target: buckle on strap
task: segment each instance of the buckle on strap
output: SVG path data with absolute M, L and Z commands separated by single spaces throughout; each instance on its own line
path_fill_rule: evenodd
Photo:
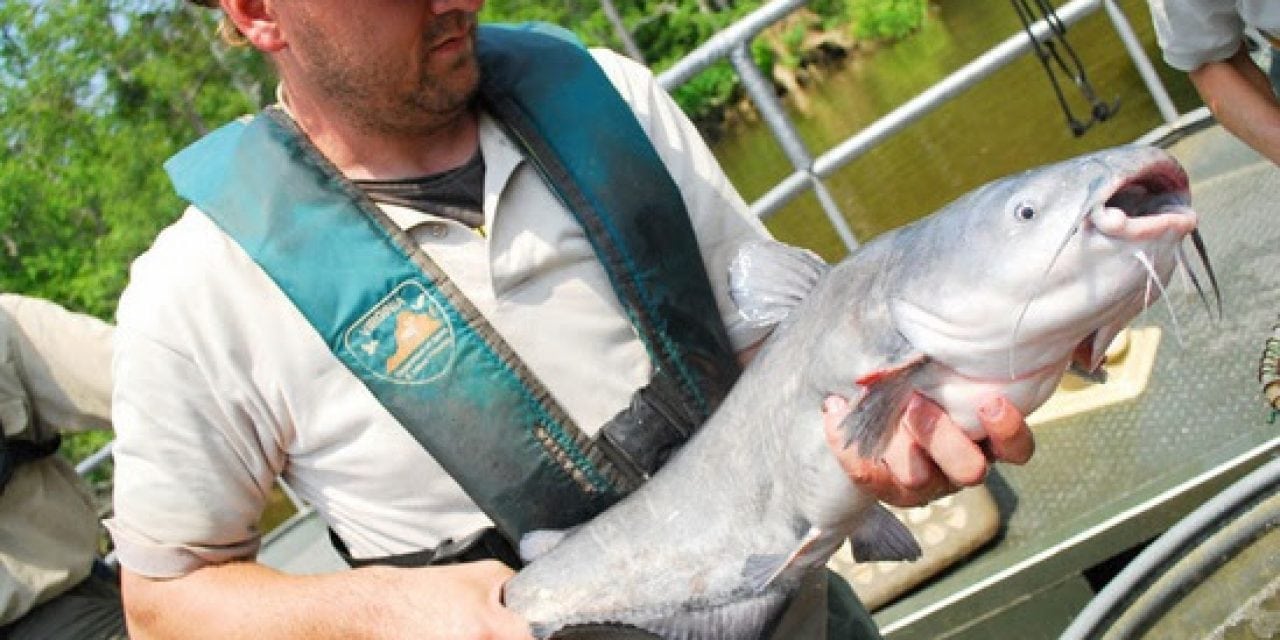
M 57 434 L 43 441 L 34 441 L 23 439 L 0 437 L 0 493 L 2 493 L 19 465 L 49 456 L 57 451 L 61 443 L 61 434 Z
M 598 439 L 608 443 L 615 452 L 615 464 L 630 466 L 629 472 L 645 480 L 658 470 L 674 452 L 681 447 L 698 427 L 700 422 L 688 409 L 678 388 L 669 376 L 655 375 L 649 385 L 638 390 L 632 397 L 630 405 L 616 415 L 601 429 Z

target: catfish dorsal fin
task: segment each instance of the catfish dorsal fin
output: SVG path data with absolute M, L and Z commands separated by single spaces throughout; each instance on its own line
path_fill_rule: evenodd
M 760 240 L 744 243 L 729 266 L 729 292 L 746 324 L 758 327 L 771 327 L 786 318 L 795 307 L 810 294 L 830 268 L 818 255 L 809 250 L 773 241 Z
M 921 557 L 922 552 L 912 533 L 896 516 L 881 504 L 875 503 L 867 512 L 858 527 L 850 537 L 852 555 L 857 562 L 917 560 Z

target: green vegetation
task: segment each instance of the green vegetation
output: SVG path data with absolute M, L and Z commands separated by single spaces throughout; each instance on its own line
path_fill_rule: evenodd
M 106 0 L 11 0 L 0 6 L 0 139 L 6 148 L 0 156 L 0 290 L 39 295 L 110 320 L 126 278 L 127 266 L 182 209 L 161 168 L 162 162 L 184 145 L 224 121 L 255 109 L 270 88 L 262 61 L 246 52 L 215 46 L 214 17 L 178 2 Z

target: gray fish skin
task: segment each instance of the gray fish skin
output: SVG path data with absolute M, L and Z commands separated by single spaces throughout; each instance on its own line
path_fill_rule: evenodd
M 936 400 L 977 439 L 982 437 L 975 408 L 994 393 L 1006 395 L 1026 414 L 1044 402 L 1075 355 L 1095 361 L 1113 335 L 1152 301 L 1149 278 L 1166 281 L 1175 267 L 1178 244 L 1195 226 L 1184 172 L 1168 154 L 1153 147 L 1120 147 L 1019 174 L 985 185 L 917 223 L 883 234 L 831 269 L 786 317 L 714 415 L 667 465 L 631 496 L 569 534 L 513 577 L 504 589 L 504 604 L 529 620 L 538 638 L 578 625 L 615 624 L 647 630 L 663 638 L 748 639 L 767 634 L 795 587 L 852 536 L 875 559 L 919 554 L 904 527 L 846 477 L 825 438 L 820 409 L 825 396 L 839 394 L 858 404 L 841 428 L 846 441 L 876 456 L 914 389 Z M 1153 268 L 1147 269 L 1134 254 L 1141 252 Z

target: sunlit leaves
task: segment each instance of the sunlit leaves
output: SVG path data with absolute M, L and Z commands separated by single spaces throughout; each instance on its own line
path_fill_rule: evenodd
M 183 3 L 136 0 L 9 0 L 0 7 L 0 136 L 7 152 L 0 155 L 0 289 L 40 295 L 109 319 L 125 282 L 128 264 L 183 207 L 163 174 L 161 162 L 210 128 L 256 108 L 273 88 L 266 66 L 257 55 L 229 49 L 216 40 L 214 15 Z

